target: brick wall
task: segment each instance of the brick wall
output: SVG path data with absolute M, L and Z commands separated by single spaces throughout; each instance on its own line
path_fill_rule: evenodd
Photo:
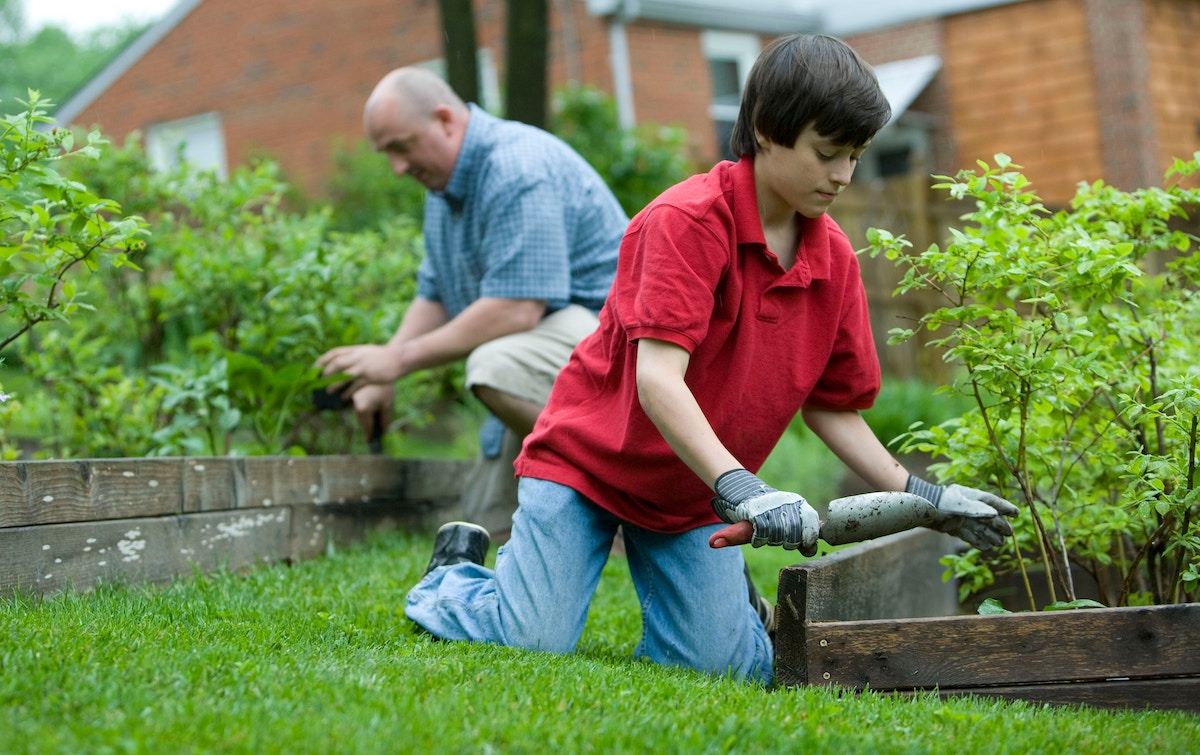
M 1066 203 L 1073 195 L 1076 181 L 1101 178 L 1104 169 L 1087 22 L 1080 0 L 1033 0 L 946 19 L 946 78 L 951 101 L 950 111 L 957 166 L 972 166 L 977 159 L 991 161 L 994 154 L 1002 151 L 1022 166 L 1033 187 L 1049 205 Z
M 283 164 L 288 180 L 316 192 L 331 166 L 332 145 L 362 139 L 362 103 L 380 77 L 393 67 L 442 57 L 440 15 L 436 0 L 358 0 L 339 4 L 320 0 L 261 0 L 253 4 L 234 0 L 204 0 L 164 38 L 75 120 L 80 124 L 100 127 L 107 137 L 120 144 L 131 131 L 143 131 L 151 125 L 217 110 L 222 116 L 229 165 L 237 165 L 257 156 L 270 156 Z M 717 154 L 707 112 L 709 85 L 697 30 L 658 25 L 631 25 L 629 39 L 638 121 L 678 124 L 688 129 L 697 158 Z M 551 0 L 548 73 L 551 92 L 573 78 L 611 93 L 613 88 L 607 21 L 589 15 L 584 0 Z M 504 81 L 506 3 L 502 0 L 474 0 L 478 46 L 490 50 L 503 89 Z
M 1174 158 L 1187 158 L 1200 149 L 1200 59 L 1200 4 L 1192 0 L 1150 0 L 1146 3 L 1145 24 L 1148 53 L 1153 118 L 1156 125 L 1157 141 L 1153 155 L 1156 182 L 1161 182 L 1162 174 Z M 1194 178 L 1191 185 L 1198 185 Z
M 918 21 L 866 34 L 852 36 L 845 38 L 869 64 L 876 65 L 929 55 L 937 55 L 942 58 L 944 70 L 946 58 L 943 18 Z M 929 132 L 929 151 L 924 168 L 926 174 L 952 174 L 959 169 L 950 120 L 943 116 L 950 111 L 951 102 L 947 84 L 947 77 L 944 73 L 935 77 L 921 94 L 910 104 L 909 111 L 934 116 Z
M 628 27 L 627 34 L 636 118 L 639 123 L 654 123 L 678 125 L 687 129 L 692 153 L 696 160 L 711 164 L 720 151 L 716 144 L 716 136 L 708 111 L 711 95 L 711 82 L 698 30 L 663 24 L 640 23 Z
M 360 139 L 362 103 L 382 73 L 403 62 L 440 57 L 437 7 L 434 0 L 411 0 L 410 11 L 402 13 L 394 0 L 363 0 L 337 4 L 319 0 L 261 0 L 252 4 L 235 0 L 205 0 L 75 120 L 81 124 L 99 124 L 106 136 L 118 142 L 128 133 L 158 123 L 216 110 L 222 114 L 229 164 L 236 165 L 255 155 L 267 154 L 281 161 L 293 182 L 313 187 L 329 167 L 332 141 L 339 137 Z

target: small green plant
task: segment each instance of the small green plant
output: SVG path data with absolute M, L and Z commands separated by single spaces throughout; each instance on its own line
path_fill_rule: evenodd
M 941 477 L 993 487 L 1025 508 L 1010 546 L 991 556 L 972 551 L 945 559 L 954 575 L 970 575 L 972 588 L 986 586 L 993 572 L 1020 571 L 1033 608 L 1032 574 L 1040 569 L 1050 603 L 1078 600 L 1072 566 L 1091 574 L 1108 605 L 1180 602 L 1200 598 L 1200 482 L 1197 478 L 1198 422 L 1200 415 L 1200 297 L 1197 292 L 1200 270 L 1195 237 L 1177 227 L 1190 208 L 1200 206 L 1200 190 L 1185 188 L 1183 180 L 1200 172 L 1200 152 L 1190 161 L 1177 160 L 1167 175 L 1168 187 L 1124 192 L 1099 182 L 1081 185 L 1070 207 L 1053 213 L 1043 206 L 1016 165 L 1003 155 L 936 185 L 955 199 L 973 199 L 975 208 L 945 246 L 914 253 L 907 241 L 875 228 L 869 232 L 872 255 L 884 254 L 905 270 L 898 293 L 932 288 L 947 304 L 921 317 L 920 325 L 941 335 L 930 343 L 965 370 L 951 390 L 969 395 L 975 405 L 961 416 L 906 435 L 903 446 L 946 459 L 933 467 Z M 911 338 L 912 330 L 894 330 L 892 339 Z
M 130 265 L 129 252 L 145 246 L 144 224 L 138 217 L 121 217 L 118 203 L 95 195 L 84 185 L 66 178 L 54 169 L 54 164 L 70 157 L 97 157 L 102 140 L 97 132 L 89 133 L 85 147 L 77 147 L 72 132 L 47 127 L 53 122 L 46 114 L 46 103 L 32 90 L 25 111 L 4 117 L 0 130 L 0 263 L 0 315 L 5 316 L 7 333 L 0 337 L 0 349 L 4 349 L 35 326 L 46 321 L 68 321 L 76 312 L 93 309 L 70 275 L 78 267 L 95 271 L 103 260 L 115 267 Z

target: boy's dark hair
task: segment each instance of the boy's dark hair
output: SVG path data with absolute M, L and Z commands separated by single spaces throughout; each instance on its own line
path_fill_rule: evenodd
M 755 155 L 760 148 L 755 131 L 776 145 L 792 148 L 801 133 L 810 123 L 820 135 L 837 143 L 857 147 L 865 145 L 890 119 L 891 109 L 872 70 L 851 47 L 836 38 L 820 34 L 795 34 L 776 39 L 760 54 L 748 77 L 730 142 L 732 153 L 739 156 Z

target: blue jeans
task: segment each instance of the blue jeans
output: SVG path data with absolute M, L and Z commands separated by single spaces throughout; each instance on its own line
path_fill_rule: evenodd
M 469 563 L 438 568 L 421 580 L 407 595 L 406 616 L 441 639 L 486 642 L 558 653 L 573 652 L 584 630 L 588 608 L 619 525 L 623 525 L 624 542 L 632 580 L 642 606 L 642 636 L 634 655 L 665 665 L 675 665 L 767 684 L 773 680 L 773 649 L 765 630 L 747 596 L 743 558 L 739 548 L 710 549 L 707 540 L 718 524 L 678 534 L 657 533 L 626 524 L 568 487 L 539 479 L 521 478 L 518 488 L 519 506 L 513 518 L 512 538 L 498 550 L 495 571 Z

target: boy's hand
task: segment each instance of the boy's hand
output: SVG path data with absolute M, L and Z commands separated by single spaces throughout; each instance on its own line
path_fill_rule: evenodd
M 990 550 L 1002 544 L 1014 531 L 1005 517 L 1012 518 L 1019 514 L 1019 509 L 1008 501 L 993 494 L 976 489 L 955 484 L 944 486 L 935 485 L 910 474 L 905 491 L 928 499 L 938 510 L 938 518 L 930 527 L 958 537 L 979 550 Z
M 741 522 L 748 522 L 754 527 L 750 542 L 755 548 L 765 544 L 800 550 L 806 557 L 816 554 L 820 525 L 817 512 L 798 494 L 777 491 L 745 469 L 736 469 L 723 473 L 715 483 L 717 495 L 712 501 L 713 509 L 722 520 L 735 525 Z M 737 544 L 728 540 L 734 535 L 733 528 L 726 528 L 714 534 L 709 543 L 714 547 Z

